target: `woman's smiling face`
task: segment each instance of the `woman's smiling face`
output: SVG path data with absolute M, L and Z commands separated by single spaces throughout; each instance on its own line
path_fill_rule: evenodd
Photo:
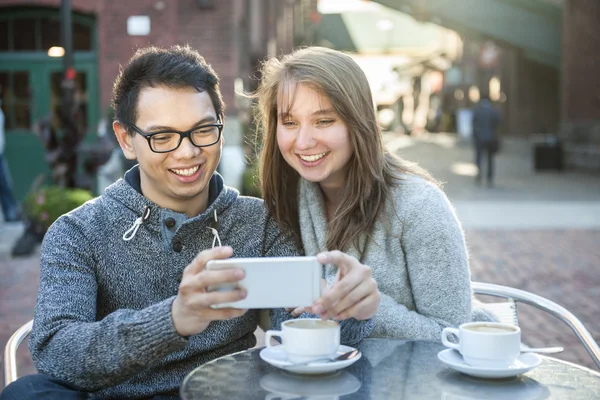
M 288 83 L 278 102 L 277 142 L 279 149 L 287 163 L 299 173 L 306 180 L 320 184 L 324 191 L 341 189 L 346 178 L 349 161 L 353 154 L 348 127 L 335 111 L 328 97 L 303 84 Z

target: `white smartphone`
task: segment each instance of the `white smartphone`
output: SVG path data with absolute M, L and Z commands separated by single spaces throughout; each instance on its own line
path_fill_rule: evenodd
M 322 267 L 315 257 L 274 257 L 252 258 L 234 258 L 223 260 L 210 260 L 205 267 L 209 270 L 216 270 L 234 268 L 239 268 L 245 270 L 245 278 L 235 284 L 216 285 L 207 289 L 211 291 L 227 291 L 239 286 L 245 288 L 248 296 L 242 300 L 230 303 L 224 303 L 211 306 L 213 308 L 226 308 L 230 307 L 243 309 L 276 308 L 285 308 L 311 306 L 321 295 L 321 283 Z

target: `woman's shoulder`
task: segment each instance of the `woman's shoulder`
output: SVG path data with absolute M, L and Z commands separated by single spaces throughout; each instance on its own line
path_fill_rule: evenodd
M 437 197 L 441 196 L 446 197 L 440 185 L 435 182 L 420 176 L 411 174 L 401 174 L 397 183 L 392 189 L 393 197 L 399 197 L 406 201 L 414 198 L 418 200 L 424 197 L 434 196 Z
M 399 215 L 405 215 L 427 213 L 433 210 L 438 210 L 452 208 L 446 195 L 439 184 L 423 177 L 409 174 L 402 174 L 397 184 L 392 187 L 389 206 Z

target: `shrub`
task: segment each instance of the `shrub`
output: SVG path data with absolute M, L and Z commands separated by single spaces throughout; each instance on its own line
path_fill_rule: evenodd
M 45 230 L 57 219 L 62 215 L 80 206 L 94 197 L 89 191 L 82 189 L 64 188 L 56 186 L 42 187 L 30 193 L 24 201 L 24 210 L 30 220 L 40 228 Z

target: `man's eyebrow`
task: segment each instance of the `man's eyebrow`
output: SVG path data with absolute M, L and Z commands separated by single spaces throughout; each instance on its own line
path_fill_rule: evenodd
M 173 127 L 169 126 L 157 125 L 152 125 L 146 128 L 147 133 L 148 132 L 169 131 L 179 131 Z M 192 125 L 190 129 L 196 127 L 206 124 L 216 123 L 217 121 L 216 117 L 208 116 L 199 121 Z

